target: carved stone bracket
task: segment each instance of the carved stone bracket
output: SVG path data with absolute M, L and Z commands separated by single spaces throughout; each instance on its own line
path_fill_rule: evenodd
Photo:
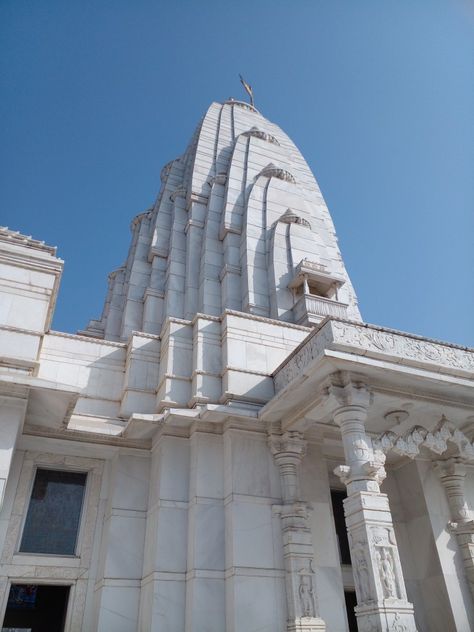
M 415 426 L 403 436 L 398 435 L 390 431 L 383 434 L 373 441 L 374 448 L 384 453 L 392 451 L 402 456 L 406 456 L 412 459 L 419 455 L 421 449 L 424 448 L 436 454 L 440 455 L 447 451 L 450 444 L 456 447 L 458 455 L 468 462 L 474 462 L 474 444 L 452 423 L 443 416 L 439 422 L 433 430 L 429 431 L 421 426 Z

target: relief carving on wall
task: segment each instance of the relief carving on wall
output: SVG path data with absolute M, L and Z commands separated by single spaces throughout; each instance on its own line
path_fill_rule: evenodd
M 335 334 L 335 341 L 344 344 L 348 344 L 370 350 L 381 351 L 419 361 L 425 361 L 474 372 L 474 352 L 463 349 L 455 346 L 437 343 L 394 332 L 386 331 L 356 324 L 335 321 L 331 323 Z
M 369 573 L 369 567 L 363 548 L 357 546 L 351 552 L 355 569 L 355 577 L 359 593 L 358 604 L 365 604 L 373 601 L 371 590 L 371 585 Z
M 314 572 L 312 568 L 312 560 L 309 560 L 308 568 L 303 568 L 298 571 L 299 577 L 298 593 L 299 597 L 302 617 L 316 617 L 316 611 L 314 593 L 313 580 L 312 576 Z
M 331 330 L 327 327 L 324 327 L 316 333 L 318 334 L 313 336 L 293 355 L 290 358 L 274 376 L 274 380 L 276 391 L 280 391 L 295 378 L 300 375 L 304 368 L 309 365 L 312 361 L 317 359 L 323 356 L 324 351 L 332 340 Z
M 305 342 L 304 346 L 289 360 L 275 376 L 275 384 L 278 391 L 282 389 L 307 366 L 317 352 L 321 353 L 324 348 L 330 343 L 343 346 L 349 346 L 376 353 L 384 353 L 402 358 L 412 362 L 434 363 L 452 369 L 472 373 L 474 369 L 474 352 L 463 348 L 429 341 L 395 332 L 381 330 L 373 327 L 350 322 L 331 319 L 325 326 Z M 305 356 L 304 351 L 308 346 L 312 350 Z
M 383 592 L 385 598 L 392 598 L 399 599 L 400 597 L 397 585 L 393 555 L 390 549 L 385 547 L 378 547 L 376 551 L 376 558 L 380 576 Z

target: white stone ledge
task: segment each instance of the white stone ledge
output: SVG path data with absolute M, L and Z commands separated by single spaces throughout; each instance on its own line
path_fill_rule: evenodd
M 186 579 L 186 575 L 184 572 L 168 571 L 160 570 L 162 571 L 155 571 L 151 573 L 144 577 L 141 581 L 141 586 L 143 587 L 152 582 L 159 581 L 177 581 L 184 582 Z
M 225 569 L 225 580 L 234 576 L 260 577 L 265 578 L 285 578 L 285 572 L 283 569 L 275 568 L 263 568 L 253 567 L 233 566 Z
M 140 588 L 142 583 L 140 579 L 126 578 L 121 578 L 119 579 L 106 577 L 99 580 L 94 584 L 94 592 L 101 589 L 105 587 L 115 587 L 130 588 L 128 587 L 136 588 Z
M 187 581 L 195 579 L 202 579 L 221 580 L 225 580 L 225 572 L 220 570 L 200 569 L 192 569 L 187 572 L 185 577 Z
M 106 339 L 96 338 L 80 334 L 75 334 L 51 330 L 46 334 L 49 336 L 66 338 L 97 345 L 102 345 L 121 348 L 125 348 L 127 345 L 127 343 L 108 340 Z
M 465 376 L 474 381 L 474 349 L 447 343 L 359 322 L 328 317 L 304 339 L 280 366 L 273 373 L 276 392 L 281 391 L 295 378 L 303 373 L 305 368 L 318 359 L 322 358 L 326 349 L 345 351 L 355 354 L 381 359 L 393 364 L 403 364 L 414 367 L 423 367 L 435 372 Z

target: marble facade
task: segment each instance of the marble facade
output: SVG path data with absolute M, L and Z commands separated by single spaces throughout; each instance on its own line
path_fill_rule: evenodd
M 69 585 L 66 632 L 348 632 L 350 624 L 344 598 L 355 593 L 358 632 L 467 632 L 474 627 L 474 350 L 363 323 L 329 213 L 310 168 L 287 135 L 246 102 L 212 103 L 183 155 L 162 168 L 160 192 L 153 207 L 132 220 L 132 242 L 124 266 L 110 274 L 103 314 L 76 334 L 53 331 L 51 325 L 63 264 L 52 247 L 8 229 L 0 229 L 0 604 L 3 618 L 11 584 Z M 19 545 L 37 467 L 87 472 L 87 484 L 75 556 L 23 553 Z M 344 508 L 352 564 L 342 563 L 330 490 L 347 493 Z

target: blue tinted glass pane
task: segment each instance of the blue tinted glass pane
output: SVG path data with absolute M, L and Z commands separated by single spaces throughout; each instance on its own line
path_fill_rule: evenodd
M 74 555 L 87 474 L 83 473 L 37 469 L 36 475 L 26 520 L 20 548 L 21 552 Z

